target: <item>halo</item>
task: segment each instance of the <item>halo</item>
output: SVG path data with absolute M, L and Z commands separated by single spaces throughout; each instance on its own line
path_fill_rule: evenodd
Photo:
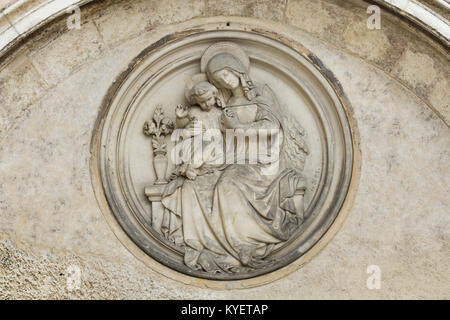
M 201 58 L 201 72 L 206 72 L 206 67 L 211 58 L 220 53 L 227 53 L 231 54 L 235 57 L 240 61 L 247 71 L 249 70 L 250 62 L 248 55 L 237 45 L 231 42 L 218 42 L 208 47 L 203 54 Z
M 190 103 L 192 103 L 189 99 L 189 93 L 190 91 L 197 83 L 205 81 L 208 82 L 207 77 L 205 73 L 197 73 L 199 74 L 195 74 L 189 78 L 186 82 L 185 89 L 185 96 L 186 100 Z

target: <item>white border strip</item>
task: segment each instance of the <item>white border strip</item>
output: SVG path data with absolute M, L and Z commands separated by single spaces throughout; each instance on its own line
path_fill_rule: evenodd
M 450 41 L 450 26 L 448 21 L 443 17 L 436 13 L 432 10 L 424 5 L 414 0 L 383 0 L 384 2 L 413 17 L 420 22 L 434 30 L 438 33 L 442 35 L 448 41 Z M 445 1 L 439 1 L 438 5 L 450 9 L 450 5 Z
M 20 0 L 4 10 L 0 15 L 0 22 L 12 25 L 12 27 L 0 33 L 0 56 L 4 54 L 14 43 L 24 36 L 28 35 L 34 30 L 43 24 L 52 20 L 61 15 L 65 14 L 67 9 L 75 6 L 80 6 L 92 1 L 93 0 L 47 0 L 35 1 L 36 5 L 27 10 L 18 18 L 13 21 L 9 21 L 8 17 L 17 12 L 27 3 L 33 0 Z

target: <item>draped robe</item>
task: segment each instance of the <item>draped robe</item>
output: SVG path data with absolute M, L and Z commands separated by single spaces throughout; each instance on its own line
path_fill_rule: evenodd
M 292 233 L 302 222 L 303 217 L 297 215 L 293 198 L 296 189 L 303 179 L 301 174 L 292 169 L 286 169 L 269 174 L 264 170 L 275 163 L 262 163 L 258 161 L 256 164 L 231 164 L 212 168 L 207 174 L 199 176 L 194 180 L 188 180 L 180 177 L 168 184 L 161 203 L 169 211 L 173 221 L 168 223 L 168 232 L 173 234 L 178 241 L 182 238 L 185 250 L 184 263 L 194 269 L 209 272 L 237 272 L 245 268 L 256 269 L 268 263 L 267 256 L 276 245 L 288 240 Z M 270 100 L 258 95 L 251 103 L 256 109 L 256 115 L 248 127 L 254 129 L 281 129 L 280 121 L 271 111 Z

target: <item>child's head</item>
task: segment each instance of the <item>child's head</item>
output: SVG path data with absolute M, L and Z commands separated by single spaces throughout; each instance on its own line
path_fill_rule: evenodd
M 202 110 L 209 110 L 217 104 L 218 91 L 216 87 L 208 82 L 203 81 L 194 85 L 189 92 L 189 99 L 191 103 L 196 103 L 200 106 Z

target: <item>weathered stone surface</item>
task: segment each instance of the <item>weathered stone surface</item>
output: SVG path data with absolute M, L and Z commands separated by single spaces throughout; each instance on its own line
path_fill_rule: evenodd
M 187 20 L 199 16 L 203 16 L 205 12 L 205 0 L 194 0 L 186 2 L 182 0 L 166 1 L 153 0 L 151 1 L 142 1 L 142 5 L 145 6 L 152 27 L 157 27 L 158 25 L 162 25 L 174 23 Z
M 171 285 L 158 280 L 161 276 L 152 273 L 139 262 L 129 262 L 125 265 L 119 264 L 115 261 L 109 261 L 99 256 L 81 257 L 68 252 L 53 253 L 37 256 L 17 248 L 11 241 L 0 240 L 0 299 L 209 299 L 220 298 L 224 294 L 197 290 L 190 288 L 182 288 L 178 285 Z M 72 275 L 71 271 L 78 267 L 80 271 L 80 286 L 74 286 L 70 281 Z
M 428 99 L 433 107 L 443 118 L 447 124 L 450 124 L 450 85 L 449 81 L 450 77 L 450 72 L 442 72 L 442 75 L 438 76 L 434 81 L 434 85 L 432 87 L 431 91 L 428 95 Z
M 426 92 L 427 87 L 431 85 L 436 77 L 437 73 L 434 67 L 434 63 L 433 59 L 424 53 L 418 52 L 408 49 L 398 62 L 397 66 L 395 67 L 394 72 L 403 80 L 410 84 L 414 88 L 424 95 Z
M 450 76 L 450 67 L 446 58 L 438 55 L 436 51 L 426 47 L 425 43 L 419 43 L 414 46 L 410 44 L 393 69 L 393 74 L 402 80 L 415 90 L 419 96 L 429 101 L 434 109 L 438 112 L 443 119 L 449 123 L 450 116 L 449 113 L 449 99 L 448 80 Z
M 93 18 L 106 44 L 111 47 L 129 38 L 137 35 L 149 29 L 151 24 L 151 17 L 142 2 L 135 3 L 134 1 L 119 2 L 115 1 L 108 5 L 104 5 L 103 10 L 97 11 Z M 131 20 L 130 17 L 134 17 Z
M 277 21 L 282 21 L 284 17 L 284 11 L 286 6 L 287 0 L 264 1 L 252 0 L 251 1 L 245 0 L 236 0 L 238 1 L 230 0 L 207 0 L 207 14 L 211 16 L 221 15 L 228 16 L 244 16 Z
M 88 63 L 98 57 L 104 49 L 104 45 L 95 25 L 91 22 L 86 22 L 81 25 L 81 29 L 73 29 L 61 34 L 50 42 L 44 47 L 31 53 L 30 57 L 34 64 L 49 85 L 54 85 L 66 78 L 73 72 L 78 69 L 82 65 Z
M 339 44 L 350 21 L 342 17 L 354 16 L 348 6 L 334 9 L 345 10 L 346 14 L 333 16 L 329 10 L 330 2 L 318 6 L 319 1 L 289 2 L 287 12 L 289 23 L 282 26 L 265 21 L 257 26 L 287 32 L 316 54 L 339 79 L 352 104 L 360 135 L 361 161 L 361 176 L 354 205 L 342 229 L 324 250 L 299 270 L 274 283 L 253 289 L 220 292 L 183 285 L 154 272 L 129 253 L 116 238 L 100 212 L 92 190 L 88 164 L 91 132 L 103 94 L 130 59 L 161 36 L 171 31 L 161 24 L 151 31 L 152 19 L 141 9 L 126 9 L 129 3 L 99 10 L 96 16 L 84 15 L 88 27 L 93 18 L 107 46 L 101 51 L 95 47 L 92 58 L 77 60 L 73 65 L 58 56 L 59 46 L 50 44 L 67 31 L 49 32 L 47 27 L 40 31 L 40 40 L 34 37 L 28 42 L 30 59 L 15 58 L 3 65 L 0 74 L 0 108 L 3 121 L 10 129 L 14 122 L 17 126 L 0 143 L 0 237 L 2 241 L 0 257 L 0 291 L 3 298 L 159 298 L 352 298 L 431 298 L 450 299 L 450 294 L 444 284 L 449 282 L 449 172 L 450 140 L 448 127 L 424 102 L 428 102 L 448 120 L 448 61 L 443 53 L 431 48 L 418 50 L 420 35 L 393 25 L 374 40 L 390 49 L 375 47 L 375 54 L 354 44 L 351 58 L 342 46 L 331 47 L 327 43 Z M 64 270 L 73 263 L 82 267 L 82 291 L 66 292 Z M 381 290 L 368 290 L 366 267 L 372 264 L 379 265 L 382 271 Z M 40 57 L 42 65 L 56 70 L 40 70 L 50 79 L 56 79 L 54 88 L 42 99 L 49 88 L 33 65 L 33 56 Z M 397 53 L 397 39 L 404 34 L 409 46 L 393 66 L 389 49 Z M 66 41 L 80 44 L 80 48 L 93 45 L 79 33 L 65 36 Z M 359 36 L 361 25 L 347 28 L 347 36 Z M 59 63 L 47 62 L 42 51 L 58 59 Z M 270 11 L 260 17 L 272 20 Z M 183 17 L 198 15 L 182 12 Z
M 352 15 L 349 11 L 334 4 L 322 1 L 296 0 L 294 1 L 289 1 L 287 5 L 286 14 L 289 24 L 302 29 L 314 35 L 317 35 L 333 43 L 342 41 L 342 36 L 347 26 L 351 21 Z
M 102 98 L 97 92 L 105 92 L 117 74 L 127 63 L 127 59 L 131 58 L 123 50 L 120 54 L 110 56 L 110 59 L 99 61 L 93 66 L 87 66 L 83 69 L 93 71 L 90 75 L 79 73 L 62 83 L 24 115 L 17 127 L 13 130 L 0 147 L 1 151 L 1 181 L 18 182 L 2 184 L 2 195 L 9 199 L 3 215 L 5 222 L 0 228 L 7 228 L 10 239 L 26 241 L 40 247 L 67 248 L 76 252 L 90 252 L 98 250 L 84 244 L 90 241 L 85 237 L 89 235 L 98 238 L 94 242 L 100 245 L 110 233 L 102 218 L 93 193 L 89 174 L 90 142 L 93 126 Z M 44 192 L 40 186 L 51 186 L 60 192 Z M 95 225 L 103 230 L 94 232 L 91 228 Z M 64 211 L 69 216 L 57 218 Z M 104 68 L 108 64 L 116 66 L 113 68 Z M 117 58 L 123 63 L 113 63 Z
M 393 31 L 391 23 L 382 18 L 381 23 L 381 29 L 369 29 L 367 26 L 367 20 L 369 15 L 361 17 L 359 16 L 355 16 L 352 23 L 350 23 L 344 33 L 344 40 L 343 45 L 346 49 L 379 66 L 384 70 L 389 71 L 394 63 L 398 60 L 405 49 L 406 43 L 402 36 Z
M 47 85 L 30 61 L 24 55 L 19 55 L 10 63 L 3 67 L 0 71 L 0 120 L 2 124 L 0 128 L 0 141 L 11 127 L 15 122 L 29 106 L 44 94 L 47 87 Z

